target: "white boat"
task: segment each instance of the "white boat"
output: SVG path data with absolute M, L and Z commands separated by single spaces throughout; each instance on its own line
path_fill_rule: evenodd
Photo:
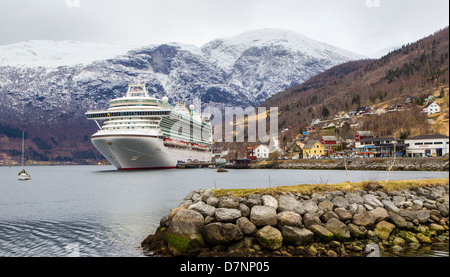
M 143 83 L 130 84 L 125 97 L 114 99 L 109 102 L 109 109 L 101 111 L 89 111 L 85 113 L 88 120 L 95 120 L 99 129 L 91 138 L 92 143 L 105 158 L 118 169 L 123 170 L 176 168 L 177 164 L 191 160 L 196 160 L 200 162 L 210 162 L 213 147 L 209 114 L 194 113 L 192 104 L 188 109 L 182 102 L 178 102 L 175 106 L 169 105 L 167 96 L 160 99 L 150 96 Z M 104 121 L 101 126 L 98 121 Z
M 19 173 L 18 176 L 18 180 L 24 181 L 27 180 L 31 180 L 31 177 L 29 173 L 24 169 L 24 132 L 23 130 L 22 141 L 22 157 L 21 161 L 22 169 Z

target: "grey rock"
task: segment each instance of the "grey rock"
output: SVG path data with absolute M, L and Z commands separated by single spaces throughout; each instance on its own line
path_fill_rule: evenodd
M 373 225 L 375 221 L 367 211 L 363 210 L 364 211 L 360 211 L 354 215 L 352 219 L 352 223 L 359 226 L 364 226 L 364 227 Z
M 347 210 L 343 208 L 336 208 L 334 211 L 334 212 L 339 218 L 342 222 L 346 222 L 347 220 L 351 220 L 352 218 L 352 214 Z
M 327 222 L 331 219 L 333 218 L 338 219 L 339 219 L 338 215 L 334 212 L 332 211 L 328 211 L 330 212 L 327 212 L 321 215 L 320 217 L 322 221 Z
M 321 221 L 318 214 L 316 213 L 307 213 L 303 216 L 302 221 L 303 219 L 303 223 L 306 227 L 310 227 L 312 225 L 320 225 L 321 223 Z
M 262 205 L 262 196 L 259 194 L 250 194 L 245 202 L 246 205 L 250 208 L 255 205 Z
M 345 240 L 350 239 L 350 232 L 347 226 L 342 222 L 337 219 L 333 218 L 326 223 L 325 228 L 331 232 L 332 232 L 336 240 Z
M 333 198 L 332 203 L 333 203 L 335 207 L 341 208 L 345 208 L 346 209 L 350 204 L 348 200 L 341 196 L 337 196 Z
M 238 209 L 241 213 L 243 217 L 248 217 L 250 214 L 250 208 L 246 205 L 244 203 L 240 203 L 238 207 Z
M 208 199 L 209 198 L 214 196 L 214 192 L 213 189 L 209 189 L 205 191 L 202 196 L 202 201 L 206 203 Z
M 306 212 L 311 212 L 315 213 L 319 210 L 318 206 L 314 201 L 310 200 L 303 202 L 304 209 L 305 207 Z
M 399 210 L 399 209 L 394 203 L 389 200 L 383 200 L 381 201 L 384 206 L 384 207 L 387 211 L 398 212 Z
M 186 241 L 188 241 L 187 246 L 180 248 L 177 244 L 173 244 L 172 240 L 168 240 L 169 250 L 175 255 L 183 254 L 186 252 L 200 248 L 204 246 L 204 242 L 203 237 L 201 232 L 204 226 L 204 217 L 199 213 L 193 210 L 183 209 L 175 214 L 170 222 L 169 226 L 167 230 L 167 234 L 171 237 L 181 238 Z
M 333 211 L 334 203 L 329 200 L 324 200 L 318 204 L 318 207 L 321 212 L 322 210 L 322 213 L 328 212 L 329 211 Z
M 351 223 L 347 225 L 351 236 L 352 237 L 358 239 L 367 237 L 366 236 L 367 230 L 362 226 L 358 226 Z
M 292 211 L 284 211 L 282 212 L 277 214 L 277 226 L 280 230 L 281 229 L 285 226 L 301 227 L 302 223 L 302 219 L 300 215 L 299 214 Z
M 326 228 L 320 225 L 312 225 L 307 228 L 314 233 L 314 235 L 318 237 L 319 239 L 327 241 L 330 241 L 334 239 L 334 237 L 333 233 Z
M 250 217 L 250 221 L 257 226 L 264 226 L 268 225 L 275 226 L 277 223 L 277 215 L 276 210 L 268 206 L 254 206 L 251 208 Z
M 257 232 L 257 227 L 246 217 L 240 217 L 236 222 L 236 224 L 242 232 L 246 235 L 251 235 Z
M 386 209 L 379 207 L 378 207 L 369 212 L 370 216 L 374 219 L 374 222 L 375 224 L 388 218 L 389 218 L 389 215 Z
M 411 221 L 412 222 L 416 217 L 416 212 L 409 210 L 404 209 L 400 209 L 398 213 L 401 216 L 407 221 Z
M 271 207 L 276 210 L 278 209 L 278 202 L 275 198 L 270 195 L 263 195 L 262 197 L 262 201 L 264 206 L 268 206 Z
M 345 197 L 350 203 L 362 204 L 364 203 L 364 199 L 359 195 L 361 194 L 355 193 L 347 193 Z
M 222 208 L 216 208 L 215 212 L 215 216 L 218 221 L 234 221 L 241 217 L 242 215 L 240 211 L 236 209 Z
M 244 236 L 240 229 L 237 225 L 230 223 L 215 222 L 204 226 L 203 230 L 203 234 L 205 241 L 209 244 L 217 245 L 218 244 L 227 244 L 236 241 L 241 240 Z
M 382 207 L 384 206 L 381 201 L 377 199 L 377 197 L 371 194 L 363 195 L 364 203 L 369 205 L 373 207 L 374 208 L 378 207 Z
M 285 194 L 287 195 L 283 195 L 279 196 L 278 201 L 278 212 L 287 211 L 293 211 L 301 215 L 305 214 L 306 210 L 301 202 L 297 200 L 294 196 L 289 195 Z
M 199 201 L 194 204 L 190 205 L 188 209 L 197 211 L 205 217 L 208 216 L 213 216 L 215 213 L 216 208 L 207 204 L 202 201 Z
M 222 197 L 218 199 L 220 200 L 219 201 L 218 208 L 222 208 L 237 209 L 239 204 L 239 201 L 234 198 L 230 197 Z
M 268 225 L 256 231 L 256 238 L 261 245 L 265 248 L 269 249 L 270 250 L 276 250 L 280 248 L 281 248 L 283 241 L 283 237 L 280 231 L 277 229 Z
M 288 244 L 299 246 L 305 244 L 306 244 L 312 241 L 314 237 L 314 233 L 309 230 L 305 228 L 301 228 L 290 226 L 284 226 L 282 230 L 283 241 Z
M 424 210 L 420 210 L 416 212 L 416 218 L 419 222 L 420 223 L 422 224 L 427 222 L 430 217 L 430 212 L 428 210 L 422 209 Z
M 209 197 L 206 202 L 206 204 L 207 204 L 216 208 L 217 208 L 219 202 L 218 198 L 217 198 L 213 196 L 211 197 Z
M 405 219 L 401 216 L 398 214 L 394 212 L 388 211 L 390 221 L 396 225 L 397 227 L 401 228 L 405 228 L 407 227 L 407 223 Z

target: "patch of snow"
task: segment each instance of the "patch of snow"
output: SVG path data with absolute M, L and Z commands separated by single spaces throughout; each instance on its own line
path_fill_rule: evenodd
M 86 65 L 98 60 L 110 59 L 120 55 L 124 55 L 131 50 L 138 47 L 134 45 L 125 45 L 98 43 L 88 42 L 68 41 L 31 40 L 12 44 L 4 45 L 0 45 L 0 66 L 42 67 L 54 68 L 61 66 L 71 66 L 81 64 Z

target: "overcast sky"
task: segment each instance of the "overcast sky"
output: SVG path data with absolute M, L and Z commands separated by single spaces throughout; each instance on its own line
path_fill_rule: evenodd
M 246 31 L 262 28 L 280 28 L 293 30 L 314 39 L 334 45 L 361 54 L 368 54 L 387 47 L 396 46 L 415 41 L 449 25 L 449 0 L 250 0 L 0 0 L 0 44 L 8 44 L 28 40 L 72 40 L 142 45 L 175 42 L 194 44 L 200 46 L 213 39 L 234 36 Z

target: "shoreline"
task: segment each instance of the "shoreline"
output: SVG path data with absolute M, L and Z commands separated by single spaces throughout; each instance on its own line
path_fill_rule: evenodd
M 381 251 L 399 251 L 405 249 L 449 242 L 449 222 L 448 218 L 449 192 L 449 179 L 424 180 L 392 181 L 386 185 L 382 182 L 343 183 L 324 185 L 303 185 L 262 189 L 235 190 L 196 190 L 191 192 L 183 199 L 178 207 L 174 207 L 167 216 L 163 217 L 155 233 L 148 236 L 140 245 L 150 256 L 165 257 L 183 256 L 198 257 L 352 257 L 367 256 L 366 247 L 370 245 Z
M 345 170 L 345 165 L 343 159 L 304 159 L 300 160 L 287 160 L 267 161 L 253 162 L 246 166 L 241 166 L 237 167 L 233 165 L 225 165 L 224 168 L 233 169 L 293 169 L 316 170 Z M 430 158 L 397 158 L 394 166 L 390 171 L 449 171 L 449 157 L 432 157 Z M 348 160 L 347 169 L 350 171 L 355 170 L 378 171 L 386 171 L 392 164 L 392 158 L 357 158 Z M 24 164 L 26 166 L 48 166 L 93 165 L 111 165 L 108 163 L 102 163 L 85 161 L 80 163 L 68 162 L 64 163 L 44 162 L 36 162 Z M 0 167 L 22 166 L 19 164 L 0 164 Z
M 251 163 L 247 168 L 256 169 L 310 169 L 345 170 L 346 167 L 343 159 L 304 159 L 300 160 L 288 160 L 266 161 Z M 436 158 L 397 158 L 391 171 L 449 171 L 449 157 L 438 157 Z M 393 159 L 391 158 L 355 158 L 353 159 L 348 159 L 347 166 L 347 170 L 364 170 L 385 171 L 392 165 Z

